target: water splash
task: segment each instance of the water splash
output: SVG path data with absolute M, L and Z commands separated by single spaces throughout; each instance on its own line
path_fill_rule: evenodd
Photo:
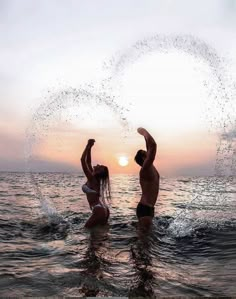
M 96 90 L 93 85 L 89 85 L 83 88 L 65 88 L 61 91 L 53 93 L 47 97 L 45 102 L 37 110 L 33 116 L 27 132 L 26 159 L 28 167 L 33 158 L 33 147 L 36 145 L 43 133 L 48 131 L 49 125 L 56 112 L 75 106 L 80 107 L 81 103 L 88 105 L 99 105 L 103 104 L 109 107 L 121 124 L 125 132 L 129 131 L 130 127 L 125 115 L 128 107 L 120 107 L 117 103 L 119 96 L 120 79 L 129 65 L 134 63 L 143 56 L 156 51 L 158 52 L 167 53 L 173 49 L 180 51 L 192 56 L 198 61 L 204 62 L 210 68 L 211 72 L 209 79 L 202 82 L 206 89 L 208 96 L 208 100 L 206 104 L 205 115 L 210 127 L 208 128 L 218 132 L 219 138 L 217 146 L 216 155 L 215 172 L 216 176 L 226 176 L 235 175 L 236 171 L 235 151 L 235 131 L 236 125 L 234 117 L 235 107 L 234 103 L 236 86 L 231 77 L 227 71 L 227 65 L 225 60 L 217 54 L 216 50 L 205 42 L 197 38 L 190 35 L 172 35 L 168 36 L 160 35 L 156 35 L 137 41 L 126 50 L 104 63 L 105 68 L 109 71 L 108 76 L 99 84 Z M 205 187 L 204 191 L 214 190 L 217 183 L 217 178 L 211 180 Z M 176 215 L 176 223 L 186 218 L 188 210 L 184 210 Z M 216 198 L 216 202 L 223 202 L 227 199 L 218 194 Z M 191 203 L 196 200 L 202 201 L 198 193 L 190 202 Z M 219 115 L 217 122 L 213 115 L 212 110 Z
M 236 85 L 231 76 L 227 71 L 227 63 L 225 59 L 219 56 L 216 50 L 204 41 L 191 35 L 160 35 L 158 34 L 153 36 L 139 40 L 121 53 L 119 53 L 104 64 L 105 68 L 110 70 L 112 76 L 105 82 L 111 90 L 120 80 L 128 66 L 139 60 L 140 58 L 153 52 L 167 53 L 174 49 L 192 56 L 197 61 L 205 63 L 211 70 L 208 79 L 201 82 L 207 91 L 208 99 L 205 105 L 205 117 L 209 125 L 209 130 L 217 132 L 219 137 L 216 149 L 215 174 L 217 178 L 212 178 L 203 188 L 199 186 L 197 193 L 188 204 L 192 204 L 196 200 L 200 202 L 205 200 L 201 196 L 202 192 L 209 193 L 209 189 L 214 193 L 219 183 L 217 176 L 226 176 L 230 181 L 236 173 L 236 136 L 235 105 Z M 169 227 L 169 231 L 178 235 L 182 235 L 192 233 L 192 229 L 198 225 L 201 225 L 201 220 L 195 220 L 195 224 L 185 223 L 189 213 L 188 209 L 185 209 L 176 214 L 175 219 Z M 215 200 L 217 204 L 224 204 L 228 198 L 226 194 L 215 193 Z M 220 188 L 225 188 L 227 183 L 224 183 Z M 215 120 L 215 115 L 219 116 Z
M 45 102 L 40 105 L 33 115 L 29 125 L 26 131 L 25 158 L 26 166 L 26 172 L 30 174 L 30 179 L 29 183 L 33 186 L 34 192 L 40 202 L 42 210 L 51 220 L 60 222 L 64 219 L 57 212 L 51 201 L 45 197 L 42 193 L 35 177 L 31 169 L 31 165 L 35 158 L 34 151 L 43 137 L 47 136 L 50 126 L 55 117 L 56 113 L 64 111 L 69 108 L 79 107 L 80 108 L 82 104 L 87 105 L 90 107 L 94 107 L 104 105 L 110 108 L 111 113 L 112 112 L 123 128 L 125 133 L 130 128 L 125 116 L 125 108 L 119 106 L 111 95 L 107 95 L 105 92 L 95 93 L 93 85 L 90 85 L 85 88 L 75 88 L 69 87 L 62 90 L 51 93 L 45 98 Z

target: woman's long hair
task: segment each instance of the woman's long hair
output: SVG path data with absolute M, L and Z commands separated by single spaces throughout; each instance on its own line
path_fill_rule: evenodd
M 99 179 L 100 185 L 100 195 L 101 201 L 105 204 L 109 204 L 111 199 L 111 192 L 109 176 L 109 171 L 107 167 L 105 166 L 104 165 L 104 170 L 103 172 L 99 174 L 97 178 Z

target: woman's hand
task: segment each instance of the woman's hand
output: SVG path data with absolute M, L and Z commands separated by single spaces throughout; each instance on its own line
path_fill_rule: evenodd
M 89 139 L 87 145 L 92 147 L 94 145 L 95 141 L 95 139 Z

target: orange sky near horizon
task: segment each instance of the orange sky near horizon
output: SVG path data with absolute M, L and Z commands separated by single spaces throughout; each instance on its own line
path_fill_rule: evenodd
M 80 170 L 80 157 L 88 139 L 93 138 L 97 141 L 92 151 L 93 164 L 106 164 L 112 173 L 137 173 L 140 168 L 134 161 L 134 157 L 138 149 L 146 149 L 144 138 L 137 133 L 137 128 L 141 126 L 147 129 L 157 142 L 157 155 L 155 164 L 162 175 L 173 175 L 183 169 L 192 169 L 194 173 L 197 168 L 210 164 L 209 173 L 216 155 L 216 149 L 217 135 L 208 131 L 207 124 L 208 120 L 204 119 L 204 102 L 208 94 L 202 84 L 203 75 L 195 70 L 198 65 L 197 61 L 185 54 L 174 51 L 168 54 L 156 53 L 143 58 L 129 68 L 122 78 L 122 84 L 119 91 L 122 96 L 118 98 L 120 107 L 127 107 L 127 101 L 132 101 L 132 106 L 126 114 L 131 131 L 127 133 L 127 138 L 123 137 L 125 130 L 119 121 L 119 113 L 115 114 L 110 107 L 104 104 L 96 105 L 91 102 L 78 102 L 74 107 L 70 107 L 70 101 L 65 95 L 63 99 L 67 108 L 53 112 L 45 133 L 43 123 L 37 122 L 38 144 L 34 146 L 32 154 L 40 160 L 50 161 L 57 163 L 66 163 Z M 129 163 L 125 168 L 119 165 L 118 160 L 120 156 L 128 157 Z M 222 117 L 212 109 L 212 117 Z M 210 67 L 204 64 L 200 66 L 208 72 Z M 47 113 L 47 106 L 44 111 Z
M 114 136 L 112 130 L 108 130 L 103 131 L 104 135 L 96 130 L 77 130 L 72 128 L 70 134 L 66 129 L 63 133 L 58 130 L 48 132 L 47 136 L 38 141 L 33 147 L 32 154 L 35 160 L 40 160 L 49 161 L 57 163 L 67 163 L 79 170 L 81 167 L 80 158 L 88 138 L 94 138 L 96 141 L 92 151 L 92 161 L 93 165 L 100 164 L 107 165 L 111 173 L 122 173 L 133 174 L 138 172 L 140 168 L 134 161 L 134 157 L 138 149 L 146 149 L 144 138 L 138 134 L 135 130 L 129 134 L 129 138 L 124 138 L 118 135 Z M 168 139 L 164 136 L 157 136 L 155 131 L 150 131 L 157 143 L 157 155 L 154 163 L 162 175 L 172 175 L 182 168 L 189 167 L 193 168 L 210 161 L 216 154 L 216 144 L 217 140 L 216 136 L 197 132 L 189 134 L 185 133 Z M 123 167 L 118 162 L 121 156 L 127 157 L 129 162 L 127 166 Z

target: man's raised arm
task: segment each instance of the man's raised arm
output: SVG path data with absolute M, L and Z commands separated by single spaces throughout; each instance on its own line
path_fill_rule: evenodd
M 144 137 L 146 142 L 147 154 L 146 158 L 143 164 L 142 169 L 145 169 L 151 166 L 153 163 L 155 159 L 157 146 L 155 141 L 154 139 L 149 133 L 146 129 L 142 128 L 138 128 L 138 133 Z

